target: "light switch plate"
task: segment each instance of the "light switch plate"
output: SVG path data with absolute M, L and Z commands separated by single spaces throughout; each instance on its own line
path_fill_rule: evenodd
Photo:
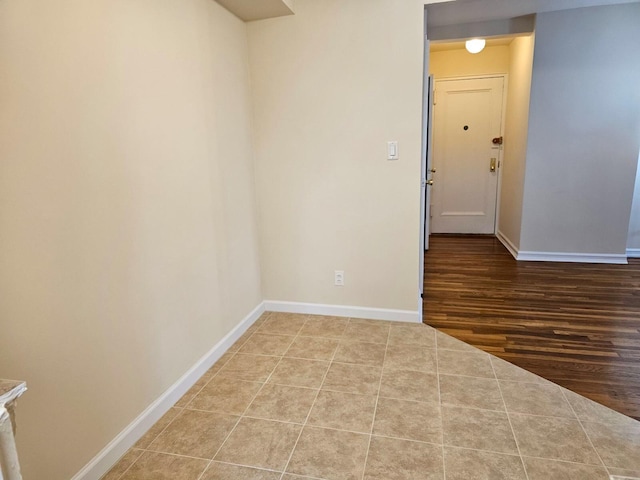
M 390 160 L 398 160 L 399 158 L 399 150 L 398 141 L 391 141 L 387 142 L 387 159 Z

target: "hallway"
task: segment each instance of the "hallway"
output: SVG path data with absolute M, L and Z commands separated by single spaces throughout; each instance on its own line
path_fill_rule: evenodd
M 611 265 L 517 262 L 495 237 L 449 236 L 431 236 L 429 251 L 425 254 L 424 322 L 442 331 L 622 413 L 640 420 L 640 260 L 630 260 L 628 265 Z

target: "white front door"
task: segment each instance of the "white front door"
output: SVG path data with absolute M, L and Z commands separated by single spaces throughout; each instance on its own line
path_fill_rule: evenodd
M 500 146 L 492 141 L 501 137 L 504 77 L 489 78 L 449 80 L 436 80 L 436 104 L 434 108 L 434 138 L 433 167 L 435 171 L 431 202 L 431 233 L 461 233 L 494 234 L 495 224 Z

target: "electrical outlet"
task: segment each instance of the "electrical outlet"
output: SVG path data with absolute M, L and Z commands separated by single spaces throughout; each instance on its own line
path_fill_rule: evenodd
M 344 271 L 340 271 L 336 270 L 334 273 L 334 285 L 337 286 L 344 286 Z

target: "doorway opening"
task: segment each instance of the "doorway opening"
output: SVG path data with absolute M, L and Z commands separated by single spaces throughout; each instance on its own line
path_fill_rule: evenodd
M 514 253 L 510 246 L 519 241 L 524 181 L 531 80 L 533 65 L 534 33 L 515 33 L 488 39 L 482 52 L 473 54 L 466 50 L 465 40 L 430 42 L 425 36 L 425 117 L 423 174 L 424 200 L 422 207 L 424 226 L 422 230 L 424 257 L 420 278 L 422 319 L 426 322 L 430 291 L 426 291 L 425 264 L 428 259 L 430 235 L 464 235 L 468 240 L 476 236 L 480 242 L 488 236 L 501 248 Z M 471 248 L 466 240 L 459 245 Z
M 471 54 L 465 48 L 465 41 L 445 42 L 430 42 L 428 71 L 433 80 L 433 120 L 430 127 L 428 149 L 430 153 L 429 204 L 425 206 L 425 222 L 429 229 L 424 234 L 460 234 L 499 235 L 502 207 L 516 198 L 523 185 L 519 178 L 525 170 L 518 164 L 520 153 L 506 150 L 512 135 L 514 143 L 526 143 L 526 125 L 519 124 L 526 121 L 517 111 L 520 105 L 528 103 L 529 88 L 523 88 L 518 73 L 511 79 L 514 68 L 522 69 L 522 55 L 526 56 L 532 45 L 530 36 L 515 35 L 489 39 L 481 53 Z M 502 186 L 507 181 L 506 198 L 502 199 Z M 523 61 L 532 63 L 532 55 Z M 510 111 L 510 99 L 515 105 Z
M 430 40 L 447 38 L 448 44 L 427 41 L 426 74 L 434 77 L 435 102 L 430 140 L 427 144 L 422 180 L 426 188 L 423 219 L 426 229 L 420 285 L 423 293 L 422 318 L 424 322 L 445 333 L 640 420 L 639 383 L 620 379 L 633 363 L 625 360 L 629 349 L 637 349 L 637 342 L 619 343 L 620 325 L 629 318 L 629 312 L 639 311 L 638 299 L 631 296 L 622 299 L 620 285 L 627 284 L 623 291 L 632 291 L 640 263 L 629 262 L 631 267 L 577 263 L 575 259 L 564 260 L 551 249 L 526 256 L 530 230 L 543 239 L 554 233 L 541 228 L 523 230 L 523 203 L 534 37 L 531 33 L 508 37 L 490 39 L 482 53 L 473 55 L 465 51 L 464 40 L 448 41 L 489 29 L 489 22 L 470 6 L 452 2 L 428 10 Z M 491 192 L 482 179 L 472 176 L 473 160 L 455 158 L 459 152 L 477 151 L 466 144 L 474 116 L 463 108 L 474 103 L 461 100 L 467 91 L 476 93 L 487 88 L 462 86 L 460 80 L 474 80 L 503 77 L 503 115 L 497 156 L 480 152 L 482 174 L 493 173 L 492 157 L 496 159 L 496 191 L 493 230 L 472 223 L 493 210 L 480 190 L 469 191 L 474 182 Z M 551 58 L 559 65 L 558 49 L 562 52 L 563 65 L 573 65 L 571 56 L 580 53 L 577 48 L 561 48 L 561 41 L 544 37 L 544 29 L 539 28 L 536 80 L 546 71 L 540 59 Z M 572 82 L 534 83 L 535 107 L 555 104 L 545 95 L 554 88 L 569 89 L 581 83 L 575 74 Z M 569 112 L 582 112 L 574 104 L 544 109 L 544 115 L 533 116 L 532 126 L 548 123 L 553 126 Z M 461 112 L 462 119 L 437 111 L 442 106 L 441 91 L 452 85 L 452 109 Z M 566 155 L 536 152 L 532 136 L 530 159 L 551 159 L 560 164 Z M 534 198 L 527 198 L 527 206 L 551 197 L 552 189 L 539 189 Z M 588 133 L 585 128 L 572 142 L 580 142 L 581 135 L 588 144 Z M 558 263 L 516 261 L 514 257 L 523 260 L 550 260 Z M 537 209 L 534 216 L 541 219 L 548 212 Z M 528 165 L 530 186 L 532 165 L 541 166 L 533 162 Z M 437 132 L 444 115 L 444 132 Z M 589 32 L 580 28 L 575 31 L 588 37 Z M 605 115 L 615 107 L 603 106 Z M 489 133 L 484 141 L 493 140 L 495 134 Z M 452 24 L 456 12 L 458 21 L 468 23 Z M 566 226 L 558 219 L 556 229 Z M 582 64 L 576 62 L 576 70 L 579 74 Z M 623 311 L 625 320 L 617 317 Z

